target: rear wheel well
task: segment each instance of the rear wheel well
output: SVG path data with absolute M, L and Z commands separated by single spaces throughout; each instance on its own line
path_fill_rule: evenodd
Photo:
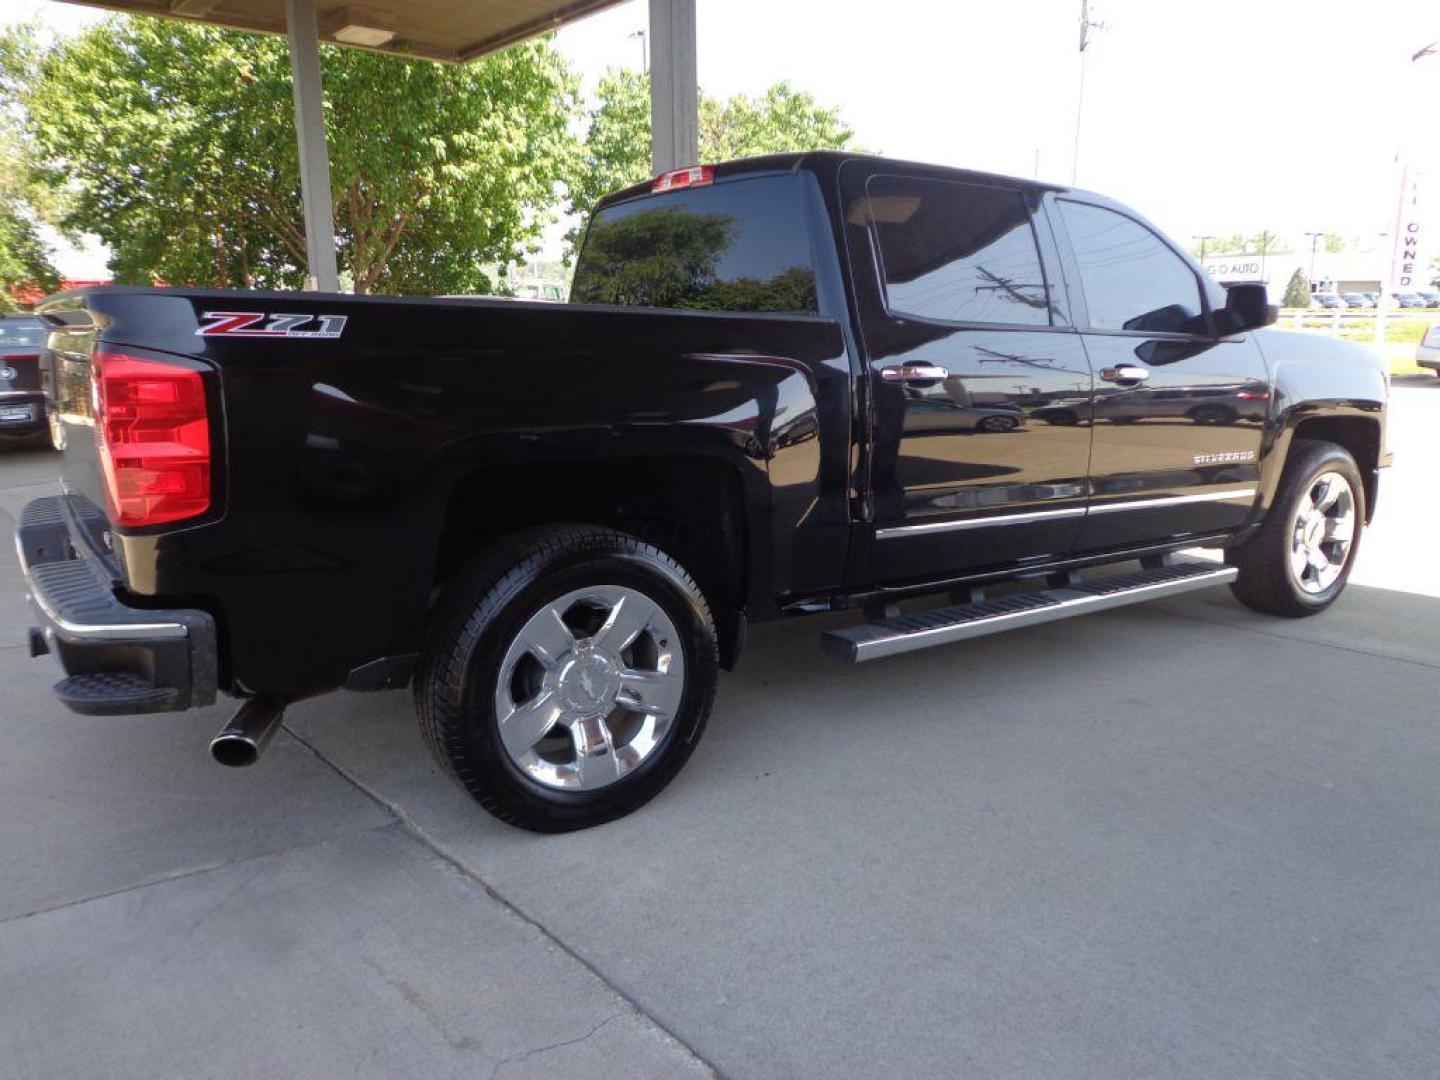
M 537 462 L 482 468 L 462 478 L 450 493 L 436 555 L 434 585 L 439 588 L 477 553 L 504 536 L 529 527 L 552 524 L 588 524 L 612 528 L 653 544 L 679 562 L 693 578 L 711 607 L 720 641 L 722 666 L 731 668 L 739 652 L 748 569 L 745 513 L 741 478 L 732 466 L 707 457 L 623 457 Z
M 1316 417 L 1301 421 L 1294 430 L 1293 439 L 1303 439 L 1325 441 L 1344 447 L 1354 458 L 1359 468 L 1365 489 L 1366 519 L 1368 524 L 1376 499 L 1376 475 L 1380 454 L 1380 426 L 1378 421 L 1358 416 Z

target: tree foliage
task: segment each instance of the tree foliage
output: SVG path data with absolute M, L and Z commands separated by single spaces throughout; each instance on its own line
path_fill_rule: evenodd
M 19 118 L 18 77 L 23 70 L 23 60 L 33 47 L 33 36 L 28 27 L 19 27 L 0 38 L 0 311 L 14 307 L 10 297 L 17 288 L 35 288 L 49 293 L 59 286 L 59 276 L 51 260 L 49 248 L 40 233 L 39 224 L 54 212 L 44 187 L 36 183 L 32 161 L 32 149 Z
M 1192 243 L 1192 252 L 1198 256 L 1203 252 L 1205 257 L 1229 255 L 1272 254 L 1285 249 L 1283 241 L 1275 234 L 1266 229 L 1248 236 L 1238 232 L 1226 235 L 1207 238 L 1204 242 L 1196 240 Z
M 738 94 L 722 102 L 702 93 L 699 102 L 699 151 L 701 160 L 711 162 L 740 157 L 792 151 L 851 148 L 853 132 L 843 121 L 838 108 L 823 107 L 812 95 L 781 81 L 756 98 Z M 650 89 L 648 76 L 631 70 L 611 70 L 599 81 L 595 106 L 589 111 L 587 130 L 581 154 L 576 158 L 568 182 L 571 211 L 583 220 L 601 196 L 645 179 L 651 175 L 650 128 Z
M 1281 242 L 1277 235 L 1267 230 L 1263 230 L 1247 238 L 1245 251 L 1263 254 L 1275 253 L 1280 247 Z
M 283 41 L 165 20 L 115 18 L 33 55 L 21 94 L 49 183 L 70 193 L 65 225 L 98 234 L 113 252 L 112 271 L 119 282 L 165 281 L 237 287 L 296 287 L 304 281 L 305 251 L 289 62 Z M 577 106 L 575 79 L 547 41 L 537 39 L 462 67 L 329 47 L 321 48 L 338 259 L 358 292 L 488 292 L 492 286 L 480 265 L 512 262 L 537 241 L 575 146 L 567 124 Z
M 1296 308 L 1307 308 L 1311 301 L 1311 289 L 1307 278 L 1301 268 L 1297 268 L 1292 275 L 1288 282 L 1282 298 L 1282 306 Z

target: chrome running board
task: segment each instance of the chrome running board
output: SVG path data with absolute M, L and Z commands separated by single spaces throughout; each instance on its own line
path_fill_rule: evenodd
M 860 662 L 1170 596 L 1233 581 L 1237 576 L 1237 568 L 1204 563 L 1174 563 L 1123 576 L 1106 578 L 1087 583 L 1072 583 L 1044 591 L 961 604 L 913 615 L 898 614 L 856 626 L 829 631 L 822 636 L 822 646 L 828 655 L 844 661 Z

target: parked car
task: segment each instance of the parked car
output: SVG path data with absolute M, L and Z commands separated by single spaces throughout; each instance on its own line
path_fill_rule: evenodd
M 1427 328 L 1418 346 L 1415 359 L 1418 366 L 1436 371 L 1440 376 L 1440 323 L 1436 323 Z
M 1424 308 L 1426 304 L 1425 300 L 1419 295 L 1415 293 L 1404 293 L 1396 292 L 1391 294 L 1392 300 L 1397 307 L 1405 309 Z
M 1341 294 L 1343 300 L 1348 308 L 1357 309 L 1375 308 L 1377 303 L 1365 293 L 1351 292 Z
M 1426 308 L 1440 308 L 1440 292 L 1424 290 L 1415 293 L 1425 302 Z
M 1312 306 L 1328 309 L 1343 309 L 1349 306 L 1339 294 L 1329 293 L 1314 293 L 1312 297 Z
M 441 766 L 492 814 L 524 828 L 560 832 L 629 813 L 665 787 L 698 744 L 722 670 L 738 663 L 748 622 L 850 610 L 854 622 L 819 631 L 827 653 L 853 663 L 1229 582 L 1240 602 L 1275 616 L 1312 616 L 1340 597 L 1385 464 L 1387 377 L 1378 356 L 1344 340 L 1278 331 L 1263 285 L 1216 286 L 1184 250 L 1134 211 L 1099 195 L 1030 181 L 843 153 L 784 154 L 679 171 L 602 198 L 585 232 L 568 305 L 174 288 L 84 288 L 44 304 L 65 441 L 62 494 L 26 506 L 17 542 L 37 621 L 31 651 L 54 651 L 67 674 L 54 689 L 65 705 L 87 715 L 182 710 L 231 694 L 241 705 L 211 750 L 226 765 L 254 763 L 291 701 L 332 690 L 412 689 L 424 738 Z M 1076 419 L 988 432 L 971 417 L 1032 416 L 1072 402 Z M 1174 562 L 1174 552 L 1199 545 L 1223 550 L 1224 563 Z M 932 424 L 936 394 L 964 421 L 947 431 Z M 1080 423 L 1121 403 L 1131 424 Z M 1125 572 L 1091 579 L 1095 564 L 1131 564 Z M 1230 423 L 1241 402 L 1260 423 Z M 1023 590 L 985 597 L 1001 581 Z
M 0 440 L 9 443 L 23 442 L 51 446 L 51 428 L 41 383 L 40 358 L 47 334 L 47 328 L 41 320 L 32 316 L 0 316 Z

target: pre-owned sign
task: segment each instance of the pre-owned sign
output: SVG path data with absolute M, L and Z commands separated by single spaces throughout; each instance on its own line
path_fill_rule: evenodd
M 1420 258 L 1421 219 L 1419 212 L 1419 171 L 1407 165 L 1403 172 L 1400 198 L 1397 213 L 1395 239 L 1390 275 L 1392 289 L 1407 291 L 1427 284 L 1422 280 L 1423 268 Z

